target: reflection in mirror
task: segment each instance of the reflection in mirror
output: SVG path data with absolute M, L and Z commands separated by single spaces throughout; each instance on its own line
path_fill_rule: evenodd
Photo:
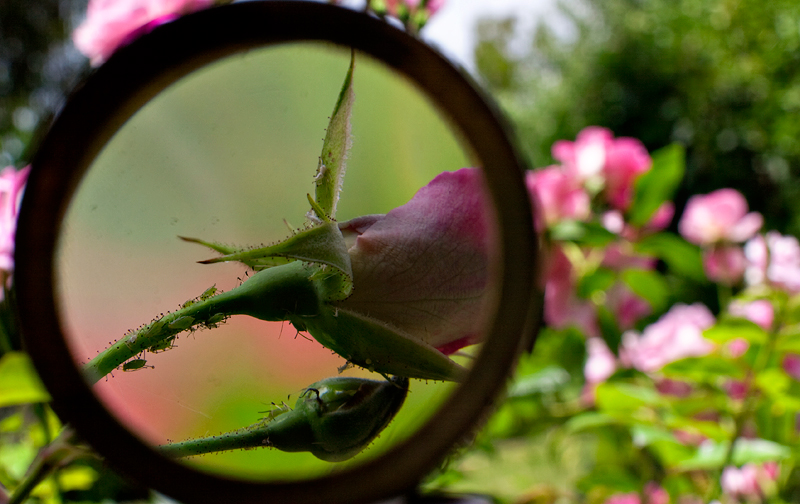
M 490 239 L 480 171 L 472 168 L 457 139 L 415 88 L 366 56 L 318 44 L 297 44 L 259 50 L 228 58 L 188 76 L 153 99 L 116 134 L 95 161 L 72 200 L 60 236 L 57 268 L 60 309 L 74 356 L 108 408 L 139 437 L 198 467 L 246 478 L 304 479 L 375 456 L 410 434 L 428 418 L 466 372 L 492 310 L 488 308 Z

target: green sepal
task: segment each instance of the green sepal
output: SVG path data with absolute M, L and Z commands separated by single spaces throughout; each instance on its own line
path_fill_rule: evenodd
M 320 278 L 324 279 L 322 290 L 324 300 L 337 300 L 346 298 L 352 292 L 352 270 L 346 243 L 337 223 L 333 222 L 326 222 L 296 233 L 284 241 L 265 247 L 237 251 L 217 258 L 199 261 L 202 264 L 236 261 L 258 270 L 284 264 L 291 261 L 298 260 L 326 266 L 320 269 Z M 223 247 L 198 240 L 183 238 L 184 240 L 205 245 L 217 250 Z
M 175 458 L 229 450 L 262 447 L 271 447 L 288 452 L 308 451 L 321 460 L 336 462 L 347 460 L 364 450 L 391 421 L 404 402 L 408 391 L 408 378 L 393 377 L 390 381 L 378 381 L 347 377 L 335 377 L 319 381 L 311 385 L 300 395 L 293 410 L 281 411 L 247 427 L 212 437 L 195 439 L 159 447 L 163 455 Z
M 320 343 L 346 359 L 351 363 L 377 373 L 429 380 L 460 381 L 466 376 L 467 370 L 433 347 L 377 320 L 343 309 L 324 304 L 314 317 L 300 317 L 291 321 L 297 326 L 302 326 Z
M 315 201 L 319 210 L 310 210 L 309 215 L 313 220 L 326 221 L 335 217 L 338 202 L 346 169 L 347 154 L 352 143 L 351 130 L 351 120 L 352 110 L 355 99 L 352 84 L 352 80 L 355 61 L 355 53 L 353 50 L 349 68 L 328 125 L 315 178 Z M 327 215 L 317 215 L 320 210 Z

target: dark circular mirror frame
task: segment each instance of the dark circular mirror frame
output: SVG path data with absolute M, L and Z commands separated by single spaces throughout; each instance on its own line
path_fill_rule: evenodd
M 115 468 L 142 483 L 184 502 L 226 502 L 357 503 L 388 497 L 409 490 L 485 417 L 504 384 L 521 349 L 531 348 L 539 322 L 539 304 L 534 283 L 538 251 L 523 175 L 523 165 L 510 140 L 510 131 L 498 113 L 469 79 L 424 43 L 378 19 L 359 12 L 320 3 L 271 1 L 233 4 L 195 13 L 160 27 L 115 54 L 73 93 L 41 144 L 36 155 L 20 213 L 16 241 L 16 285 L 22 329 L 28 351 L 53 398 L 53 409 Z M 328 42 L 367 53 L 415 83 L 452 124 L 481 163 L 497 215 L 501 270 L 496 314 L 489 335 L 465 382 L 453 393 L 423 427 L 382 456 L 351 469 L 335 472 L 313 480 L 255 482 L 232 479 L 201 472 L 164 458 L 124 428 L 95 397 L 71 357 L 60 320 L 55 291 L 55 256 L 61 224 L 75 189 L 105 144 L 136 111 L 169 85 L 197 69 L 229 55 L 269 45 L 310 41 Z

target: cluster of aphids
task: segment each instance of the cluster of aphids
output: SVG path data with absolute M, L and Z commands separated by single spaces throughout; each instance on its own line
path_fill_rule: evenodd
M 125 335 L 129 347 L 140 337 L 148 338 L 156 336 L 165 330 L 182 332 L 187 331 L 193 332 L 200 328 L 211 329 L 219 327 L 229 316 L 219 312 L 205 320 L 196 321 L 190 316 L 179 317 L 166 325 L 164 319 L 165 313 L 161 315 L 146 326 L 142 326 L 135 330 L 131 330 Z M 132 371 L 147 368 L 154 368 L 154 366 L 148 366 L 145 356 L 145 352 L 158 353 L 164 352 L 173 348 L 178 335 L 175 333 L 164 338 L 148 347 L 138 355 L 122 364 L 122 371 Z M 215 285 L 206 290 L 199 296 L 180 305 L 180 309 L 188 308 L 196 303 L 205 301 L 217 294 L 218 290 Z

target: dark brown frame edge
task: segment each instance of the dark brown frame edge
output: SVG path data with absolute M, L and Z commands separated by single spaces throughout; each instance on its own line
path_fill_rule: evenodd
M 119 51 L 77 88 L 57 117 L 36 153 L 20 214 L 17 235 L 16 278 L 22 329 L 27 349 L 52 397 L 54 410 L 117 469 L 136 480 L 184 502 L 291 503 L 358 503 L 389 497 L 410 489 L 483 419 L 503 387 L 521 349 L 531 348 L 539 323 L 540 302 L 534 284 L 539 253 L 532 223 L 531 208 L 523 180 L 523 163 L 512 143 L 510 130 L 498 112 L 468 77 L 423 43 L 371 16 L 322 3 L 274 1 L 233 4 L 195 13 L 158 28 Z M 197 471 L 163 458 L 125 429 L 95 398 L 71 358 L 60 326 L 54 291 L 54 259 L 60 225 L 71 198 L 82 177 L 105 144 L 136 111 L 167 86 L 200 67 L 232 54 L 273 44 L 321 40 L 360 50 L 376 58 L 417 84 L 464 137 L 483 166 L 490 193 L 496 208 L 501 241 L 501 284 L 497 313 L 487 340 L 467 379 L 419 431 L 384 455 L 355 468 L 311 480 L 262 483 L 232 479 Z

